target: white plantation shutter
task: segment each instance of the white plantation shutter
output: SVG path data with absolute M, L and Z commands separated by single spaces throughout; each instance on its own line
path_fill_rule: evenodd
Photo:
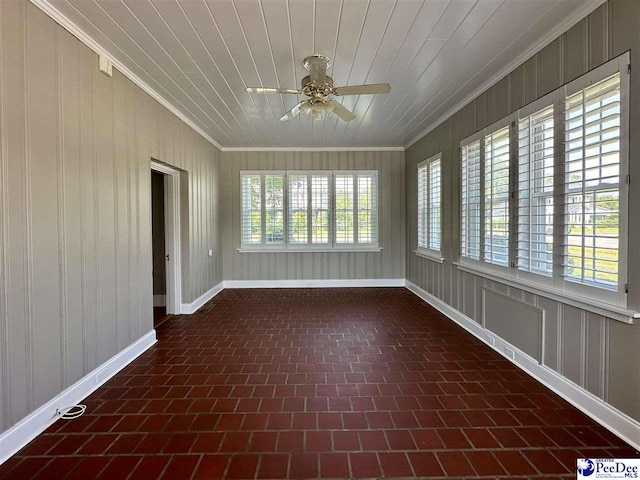
M 480 260 L 480 204 L 481 200 L 480 183 L 481 178 L 480 147 L 480 141 L 477 140 L 461 147 L 461 154 L 462 192 L 461 205 L 462 209 L 461 214 L 461 255 L 469 259 Z
M 441 162 L 439 158 L 429 163 L 429 247 L 431 250 L 440 251 L 441 233 Z
M 441 155 L 437 154 L 418 164 L 418 247 L 425 250 L 432 250 L 436 252 L 440 251 L 441 234 Z
M 308 226 L 308 177 L 306 173 L 288 174 L 288 228 L 289 232 L 288 237 L 289 244 L 304 244 L 308 243 L 308 235 L 309 231 Z
M 565 229 L 563 259 L 565 278 L 572 282 L 598 286 L 606 289 L 617 290 L 619 285 L 620 238 L 621 117 L 621 95 L 620 72 L 599 82 L 581 89 L 565 98 L 564 109 L 565 143 L 564 198 Z
M 510 155 L 509 150 L 510 146 L 509 127 L 507 126 L 485 136 L 484 177 L 484 261 L 488 263 L 505 266 L 509 266 L 509 173 Z
M 343 244 L 354 243 L 355 235 L 354 212 L 354 174 L 335 174 L 334 178 L 335 212 L 335 240 L 336 244 Z
M 359 173 L 357 175 L 357 220 L 356 227 L 358 244 L 368 244 L 377 243 L 377 174 L 374 172 Z
M 257 174 L 243 174 L 241 178 L 242 214 L 241 222 L 242 226 L 241 241 L 243 245 L 253 245 L 262 243 L 262 188 L 261 175 Z
M 330 241 L 330 174 L 314 174 L 311 175 L 311 242 L 314 244 L 328 244 Z
M 418 173 L 417 177 L 418 181 L 418 247 L 427 249 L 429 246 L 428 218 L 429 212 L 429 179 L 428 172 L 429 174 L 428 162 L 426 161 L 420 164 L 418 168 Z
M 553 234 L 554 194 L 554 106 L 550 105 L 518 120 L 518 201 L 517 216 L 518 220 L 517 251 L 517 265 L 519 270 L 551 276 L 553 272 Z
M 275 245 L 280 244 L 284 244 L 284 175 L 264 175 L 264 182 L 265 226 L 265 243 Z

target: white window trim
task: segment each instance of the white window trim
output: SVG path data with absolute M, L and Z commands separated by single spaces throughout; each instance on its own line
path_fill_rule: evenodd
M 440 234 L 439 243 L 441 248 L 437 250 L 429 247 L 422 246 L 418 243 L 415 252 L 418 256 L 441 262 L 445 259 L 442 256 L 442 198 L 443 189 L 442 188 L 442 153 L 438 152 L 424 160 L 417 165 L 417 173 L 423 168 L 427 168 L 427 184 L 428 184 L 426 193 L 427 203 L 425 207 L 427 211 L 428 225 L 426 234 L 427 242 L 430 243 L 431 235 L 430 224 L 431 226 L 430 211 L 430 206 L 431 192 L 429 184 L 430 179 L 429 174 L 429 166 L 436 161 L 440 161 Z M 420 199 L 420 187 L 418 184 L 418 203 Z M 419 218 L 417 224 L 419 226 Z
M 380 252 L 384 249 L 379 244 L 380 237 L 379 224 L 379 205 L 380 199 L 379 178 L 377 170 L 241 170 L 239 175 L 240 191 L 240 199 L 239 204 L 241 220 L 243 218 L 242 205 L 242 177 L 247 176 L 259 176 L 261 180 L 261 213 L 262 217 L 261 228 L 262 244 L 242 244 L 242 223 L 240 227 L 240 247 L 235 250 L 241 253 L 292 253 L 345 252 Z M 289 175 L 307 175 L 309 180 L 313 175 L 328 175 L 329 179 L 329 243 L 289 243 Z M 354 187 L 354 243 L 337 243 L 335 227 L 335 175 L 353 175 Z M 275 175 L 283 175 L 283 210 L 284 214 L 283 225 L 283 243 L 277 244 L 265 244 L 265 209 L 264 198 L 265 194 L 264 183 L 264 177 Z M 358 192 L 357 188 L 358 176 L 371 175 L 374 179 L 375 195 L 374 222 L 371 227 L 375 230 L 376 242 L 358 243 L 357 214 L 357 200 Z M 308 179 L 307 184 L 308 192 L 307 199 L 309 208 L 311 208 L 311 184 Z M 308 219 L 308 229 L 311 230 L 311 225 Z
M 541 284 L 539 281 L 529 281 L 496 272 L 491 272 L 466 264 L 459 262 L 453 262 L 458 270 L 469 273 L 522 290 L 569 305 L 629 324 L 633 324 L 635 319 L 640 319 L 640 312 L 599 301 L 593 298 L 574 294 Z
M 445 259 L 443 256 L 434 254 L 430 251 L 426 250 L 417 249 L 412 252 L 416 254 L 416 256 L 420 257 L 437 262 L 442 264 L 443 263 Z
M 626 180 L 629 170 L 629 80 L 628 67 L 631 58 L 628 52 L 586 73 L 575 80 L 540 98 L 487 127 L 462 140 L 460 144 L 460 149 L 479 140 L 480 144 L 480 212 L 480 260 L 462 256 L 461 246 L 464 239 L 460 237 L 458 262 L 454 262 L 458 269 L 466 271 L 581 308 L 631 324 L 633 318 L 640 318 L 640 314 L 627 308 L 627 297 L 626 290 L 628 263 L 628 196 L 629 186 Z M 563 105 L 565 97 L 589 85 L 600 81 L 620 71 L 621 111 L 620 139 L 621 138 L 619 196 L 620 200 L 619 249 L 619 278 L 617 291 L 575 282 L 564 279 L 562 264 L 563 223 L 564 169 L 564 148 Z M 555 154 L 554 191 L 554 260 L 552 277 L 518 270 L 516 262 L 517 248 L 517 210 L 518 139 L 516 126 L 520 117 L 533 113 L 553 102 L 554 107 L 554 148 Z M 509 246 L 509 268 L 484 262 L 484 137 L 489 133 L 499 129 L 511 123 L 510 146 L 511 184 Z M 459 227 L 462 234 L 462 216 Z M 461 149 L 457 159 L 461 161 Z M 460 188 L 460 202 L 462 198 L 462 188 Z
M 591 84 L 596 83 L 613 74 L 620 72 L 621 111 L 620 118 L 620 140 L 619 211 L 618 286 L 617 291 L 604 289 L 599 287 L 563 279 L 563 290 L 575 294 L 623 307 L 627 306 L 627 295 L 626 290 L 628 266 L 628 205 L 629 185 L 626 180 L 629 173 L 629 108 L 630 100 L 629 77 L 630 53 L 626 53 L 596 68 L 561 88 L 561 102 L 566 97 Z M 561 246 L 558 251 L 560 255 L 564 253 Z M 562 163 L 564 166 L 564 154 L 562 150 Z M 562 193 L 564 196 L 564 185 L 562 185 Z M 564 128 L 560 133 L 564 137 Z

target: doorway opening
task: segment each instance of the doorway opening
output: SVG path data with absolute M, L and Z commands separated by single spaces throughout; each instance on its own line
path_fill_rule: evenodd
M 151 216 L 152 250 L 152 268 L 154 329 L 175 314 L 180 314 L 181 302 L 180 235 L 180 172 L 162 163 L 151 160 Z

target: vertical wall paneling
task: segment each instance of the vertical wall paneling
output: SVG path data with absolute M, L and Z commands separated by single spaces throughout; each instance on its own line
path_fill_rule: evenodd
M 183 171 L 185 186 L 183 246 L 188 275 L 183 278 L 185 304 L 192 301 L 222 281 L 217 195 L 220 152 L 117 71 L 109 78 L 98 71 L 98 56 L 29 2 L 0 2 L 0 296 L 0 431 L 4 431 L 152 329 L 152 298 L 150 208 L 150 160 L 152 156 Z
M 611 0 L 604 4 L 409 148 L 406 152 L 406 275 L 408 280 L 441 299 L 476 321 L 481 321 L 481 288 L 505 294 L 544 310 L 542 349 L 544 364 L 633 418 L 640 421 L 640 324 L 629 325 L 581 310 L 541 296 L 534 295 L 458 270 L 454 264 L 459 258 L 459 162 L 459 143 L 464 138 L 608 60 L 630 49 L 632 68 L 630 87 L 630 178 L 640 178 L 640 162 L 636 162 L 640 149 L 640 136 L 636 135 L 640 124 L 640 53 L 640 2 Z M 416 167 L 419 162 L 441 150 L 443 175 L 443 254 L 445 261 L 441 266 L 415 255 L 417 219 L 416 192 Z M 629 219 L 629 256 L 628 261 L 629 307 L 637 310 L 640 305 L 640 269 L 634 267 L 640 263 L 640 217 L 631 215 Z M 640 205 L 640 188 L 631 187 L 629 205 Z
M 9 360 L 8 343 L 10 308 L 9 303 L 9 287 L 8 280 L 9 276 L 8 219 L 8 158 L 6 150 L 7 127 L 5 105 L 4 100 L 0 104 L 0 294 L 4 300 L 0 304 L 0 383 L 3 387 L 0 393 L 0 431 L 4 430 L 8 422 L 7 413 L 10 409 L 10 397 L 8 388 L 4 388 L 9 382 Z M 0 2 L 0 65 L 5 58 L 4 23 L 5 19 L 4 5 Z M 6 94 L 4 74 L 0 71 L 0 99 L 4 99 Z

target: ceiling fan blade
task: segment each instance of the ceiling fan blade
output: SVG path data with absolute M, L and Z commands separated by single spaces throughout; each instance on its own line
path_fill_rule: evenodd
M 278 120 L 283 121 L 287 121 L 294 118 L 300 113 L 301 109 L 301 106 L 308 100 L 304 100 L 299 103 L 286 113 Z
M 325 104 L 330 108 L 330 112 L 334 114 L 343 120 L 347 122 L 354 120 L 356 118 L 354 114 L 349 110 L 334 100 L 330 100 Z
M 245 90 L 250 93 L 255 93 L 278 94 L 301 94 L 302 92 L 296 89 L 275 88 L 259 87 L 247 87 Z
M 356 95 L 379 94 L 386 94 L 390 92 L 391 88 L 388 83 L 382 83 L 378 84 L 374 84 L 351 86 L 338 87 L 334 88 L 334 93 L 341 96 L 346 95 Z

